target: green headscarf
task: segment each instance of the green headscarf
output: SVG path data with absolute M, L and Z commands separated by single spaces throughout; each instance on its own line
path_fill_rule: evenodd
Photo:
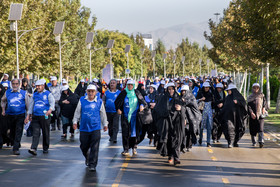
M 131 90 L 128 90 L 127 86 L 125 89 L 126 93 L 127 91 L 127 96 L 129 100 L 129 109 L 128 118 L 128 122 L 132 121 L 131 120 L 131 117 L 134 111 L 136 110 L 138 102 L 137 96 L 136 96 L 135 92 L 134 87 L 135 89 L 135 84 L 133 84 L 134 88 Z

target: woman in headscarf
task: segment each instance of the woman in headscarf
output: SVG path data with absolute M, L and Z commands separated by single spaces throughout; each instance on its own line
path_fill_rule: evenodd
M 258 137 L 259 147 L 262 148 L 264 144 L 264 135 L 263 131 L 264 127 L 264 114 L 266 114 L 267 105 L 265 97 L 263 93 L 262 94 L 260 90 L 260 86 L 258 83 L 254 83 L 252 87 L 252 93 L 248 98 L 247 100 L 248 104 L 248 109 L 250 118 L 249 119 L 249 123 L 250 133 L 253 147 L 254 146 L 256 146 L 256 135 L 258 132 Z
M 154 143 L 155 145 L 157 141 L 157 135 L 156 137 L 157 132 L 155 124 L 153 119 L 153 121 L 152 124 L 143 125 L 142 130 L 140 142 L 143 141 L 146 135 L 147 132 L 148 136 L 149 140 L 150 138 L 149 145 L 151 145 L 154 138 L 155 138 Z M 156 92 L 157 86 L 153 84 L 148 87 L 149 91 L 147 96 L 146 94 L 145 98 L 144 96 L 146 103 L 147 101 L 148 107 L 151 110 L 152 114 L 157 101 L 157 90 Z
M 70 90 L 68 85 L 66 85 L 62 87 L 62 93 L 60 98 L 59 103 L 61 110 L 61 116 L 63 128 L 63 135 L 60 137 L 65 138 L 67 137 L 67 127 L 70 126 L 70 131 L 71 135 L 70 137 L 73 141 L 74 137 L 74 132 L 73 125 L 72 121 L 74 116 L 75 110 L 79 101 L 79 100 L 76 94 L 72 94 L 74 93 Z
M 245 132 L 245 127 L 248 121 L 248 117 L 247 106 L 246 102 L 244 98 L 238 90 L 234 84 L 229 84 L 228 89 L 227 87 L 228 94 L 225 100 L 224 106 L 221 111 L 220 114 L 222 121 L 222 126 L 223 132 L 227 141 L 228 141 L 228 147 L 230 148 L 234 147 L 238 147 L 238 141 L 241 139 Z
M 219 142 L 220 138 L 222 134 L 221 120 L 220 116 L 220 112 L 223 107 L 225 100 L 226 96 L 224 91 L 223 88 L 223 84 L 221 83 L 217 83 L 216 86 L 214 93 L 214 101 L 213 105 L 215 112 L 214 119 L 213 117 L 213 122 L 212 135 L 213 143 Z
M 143 83 L 139 83 L 137 89 L 142 95 L 144 97 L 147 95 L 145 89 L 145 87 Z
M 129 154 L 129 149 L 132 148 L 133 154 L 134 155 L 138 154 L 137 153 L 137 144 L 140 140 L 140 138 L 142 127 L 141 121 L 139 120 L 138 116 L 139 111 L 143 111 L 144 109 L 148 107 L 148 106 L 141 93 L 137 90 L 135 90 L 135 84 L 134 80 L 128 80 L 127 83 L 126 88 L 120 93 L 115 101 L 115 107 L 118 114 L 121 115 L 122 138 L 122 141 L 124 150 L 122 153 L 123 156 L 128 156 Z
M 32 88 L 28 83 L 28 79 L 27 78 L 23 78 L 22 81 L 21 89 L 24 90 L 25 90 L 30 94 L 34 93 L 33 92 Z
M 160 97 L 158 102 L 155 108 L 155 112 L 157 117 L 156 121 L 157 125 L 159 140 L 157 148 L 162 156 L 168 156 L 168 160 L 169 164 L 180 164 L 180 149 L 183 142 L 184 136 L 184 131 L 185 121 L 183 113 L 181 111 L 180 99 L 179 95 L 176 91 L 174 83 L 167 83 L 167 91 L 164 95 Z
M 214 96 L 213 95 L 210 91 L 210 86 L 209 82 L 204 82 L 203 85 L 202 91 L 199 92 L 196 98 L 198 101 L 199 102 L 204 102 L 204 105 L 202 113 L 202 119 L 200 131 L 199 142 L 200 146 L 202 144 L 203 134 L 203 129 L 207 128 L 207 147 L 211 147 L 210 141 L 211 139 L 211 132 L 213 124 L 213 117 L 212 104 L 214 100 Z
M 192 144 L 196 144 L 197 142 L 196 135 L 195 135 L 199 127 L 202 117 L 201 113 L 198 108 L 197 104 L 196 99 L 190 90 L 188 85 L 183 85 L 181 89 L 181 90 L 182 111 L 185 116 L 186 123 L 185 128 L 185 138 L 183 143 L 182 144 L 181 149 L 182 147 L 182 152 L 188 152 L 192 149 Z

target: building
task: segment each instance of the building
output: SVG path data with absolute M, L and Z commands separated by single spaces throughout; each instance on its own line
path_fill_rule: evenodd
M 151 50 L 151 52 L 154 48 L 153 39 L 151 34 L 141 34 L 142 37 L 144 41 L 145 46 Z

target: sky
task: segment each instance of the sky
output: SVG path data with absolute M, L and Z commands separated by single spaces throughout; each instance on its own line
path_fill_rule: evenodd
M 213 14 L 217 12 L 222 14 L 224 9 L 228 7 L 230 0 L 81 0 L 83 6 L 89 7 L 91 9 L 92 13 L 96 15 L 98 21 L 96 29 L 118 30 L 129 34 L 135 32 L 146 32 L 181 24 L 190 23 L 196 23 L 207 22 L 210 18 L 217 19 Z

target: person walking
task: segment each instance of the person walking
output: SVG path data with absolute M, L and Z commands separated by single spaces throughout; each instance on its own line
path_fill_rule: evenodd
M 23 128 L 25 116 L 25 112 L 28 106 L 29 99 L 28 94 L 26 91 L 20 89 L 20 82 L 18 79 L 14 79 L 11 81 L 12 85 L 12 89 L 8 89 L 3 96 L 1 100 L 2 114 L 3 116 L 7 116 L 7 124 L 10 130 L 10 138 L 12 142 L 11 143 L 13 147 L 13 154 L 16 155 L 20 155 L 19 149 L 21 146 L 20 144 L 23 131 Z
M 72 122 L 75 110 L 79 100 L 78 101 L 78 96 L 75 94 L 70 90 L 68 85 L 66 85 L 62 87 L 62 92 L 61 97 L 58 103 L 61 109 L 61 115 L 62 123 L 63 135 L 60 137 L 65 138 L 67 138 L 67 127 L 70 126 L 70 131 L 71 135 L 70 137 L 72 141 L 74 138 L 74 133 L 73 124 Z
M 125 90 L 122 91 L 117 98 L 115 102 L 115 106 L 118 114 L 121 115 L 122 139 L 123 147 L 124 151 L 122 153 L 123 156 L 128 156 L 129 154 L 129 149 L 132 148 L 133 155 L 137 155 L 137 145 L 140 140 L 141 130 L 142 132 L 142 126 L 141 122 L 138 118 L 139 114 L 139 111 L 143 111 L 144 109 L 148 107 L 148 105 L 139 91 L 135 89 L 135 84 L 134 80 L 128 80 L 126 86 Z
M 252 87 L 252 94 L 249 96 L 247 100 L 248 104 L 248 109 L 250 118 L 249 119 L 249 126 L 252 143 L 253 146 L 256 146 L 256 136 L 258 133 L 258 140 L 259 146 L 261 149 L 264 145 L 264 118 L 267 113 L 266 109 L 268 108 L 266 100 L 264 95 L 260 90 L 260 86 L 258 83 L 254 83 Z
M 99 146 L 101 137 L 101 125 L 102 123 L 104 132 L 108 130 L 107 124 L 108 124 L 104 105 L 99 97 L 96 96 L 97 90 L 96 86 L 90 84 L 87 88 L 86 93 L 87 91 L 87 96 L 82 96 L 79 101 L 74 115 L 73 122 L 73 129 L 77 129 L 77 124 L 80 120 L 80 148 L 85 158 L 85 162 L 86 166 L 88 166 L 90 171 L 96 171 L 96 168 L 98 161 Z
M 34 92 L 33 96 L 30 100 L 28 111 L 27 115 L 25 119 L 25 124 L 31 121 L 31 123 L 33 134 L 32 143 L 31 148 L 27 151 L 31 154 L 35 156 L 37 155 L 37 149 L 39 142 L 41 131 L 42 129 L 43 141 L 43 153 L 48 153 L 48 151 L 50 143 L 50 126 L 51 114 L 55 109 L 55 100 L 53 96 L 50 91 L 46 90 L 45 89 L 45 81 L 42 79 L 36 81 L 35 86 L 36 84 L 36 92 Z
M 49 90 L 52 94 L 55 100 L 55 109 L 56 110 L 52 111 L 53 115 L 52 117 L 51 124 L 52 128 L 51 131 L 55 131 L 57 125 L 58 130 L 60 130 L 60 119 L 61 121 L 60 114 L 60 107 L 58 103 L 60 99 L 62 91 L 61 92 L 62 86 L 63 85 L 58 84 L 57 79 L 57 77 L 53 76 L 52 75 L 51 81 L 52 85 L 49 88 Z M 56 125 L 55 124 L 56 122 Z
M 104 94 L 102 98 L 103 102 L 105 106 L 108 122 L 108 127 L 109 141 L 114 142 L 112 143 L 117 143 L 117 136 L 119 129 L 119 123 L 120 115 L 117 114 L 114 103 L 116 99 L 121 92 L 121 91 L 117 89 L 117 82 L 115 79 L 111 79 L 109 83 L 109 88 Z

